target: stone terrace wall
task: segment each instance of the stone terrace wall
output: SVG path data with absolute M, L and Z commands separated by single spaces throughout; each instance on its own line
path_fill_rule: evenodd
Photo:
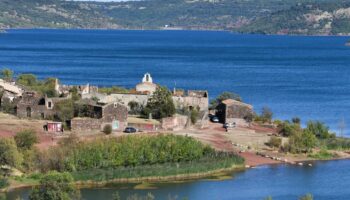
M 101 130 L 101 126 L 102 122 L 100 119 L 88 118 L 73 118 L 71 121 L 71 127 L 72 131 L 76 131 L 93 130 Z

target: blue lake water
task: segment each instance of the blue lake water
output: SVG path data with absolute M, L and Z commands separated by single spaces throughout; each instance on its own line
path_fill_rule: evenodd
M 168 199 L 169 196 L 176 197 L 180 200 L 186 197 L 190 200 L 261 200 L 270 195 L 277 200 L 296 200 L 301 196 L 307 193 L 312 193 L 315 200 L 346 200 L 350 199 L 350 174 L 349 170 L 350 160 L 340 160 L 342 161 L 318 162 L 314 163 L 313 167 L 284 165 L 265 166 L 247 170 L 243 172 L 234 173 L 232 179 L 221 181 L 203 180 L 184 183 L 158 185 L 156 189 L 146 190 L 135 190 L 131 188 L 120 187 L 92 189 L 83 189 L 81 193 L 84 200 L 112 200 L 113 194 L 118 192 L 123 199 L 134 194 L 145 195 L 151 192 L 157 199 L 161 200 Z M 8 197 L 9 200 L 14 200 L 16 196 L 20 196 L 26 199 L 29 192 L 28 188 L 10 193 Z
M 232 91 L 240 94 L 246 102 L 253 104 L 258 113 L 263 106 L 269 106 L 274 113 L 276 118 L 287 119 L 296 116 L 301 117 L 304 122 L 311 119 L 316 119 L 326 122 L 333 130 L 337 131 L 339 122 L 343 118 L 350 123 L 350 77 L 350 48 L 344 45 L 349 37 L 319 37 L 285 36 L 241 35 L 225 32 L 187 31 L 126 31 L 104 30 L 10 30 L 5 34 L 0 34 L 0 67 L 6 67 L 14 69 L 16 73 L 35 73 L 40 79 L 52 76 L 58 77 L 66 84 L 83 84 L 87 83 L 103 86 L 118 85 L 131 88 L 140 81 L 144 72 L 150 72 L 156 82 L 173 88 L 176 82 L 177 88 L 192 89 L 207 89 L 211 98 L 224 91 Z

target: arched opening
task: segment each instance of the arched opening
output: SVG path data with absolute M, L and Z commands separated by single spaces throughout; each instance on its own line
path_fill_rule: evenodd
M 149 82 L 149 75 L 147 73 L 146 78 L 146 82 Z
M 29 107 L 26 108 L 26 113 L 28 118 L 31 118 L 31 108 Z

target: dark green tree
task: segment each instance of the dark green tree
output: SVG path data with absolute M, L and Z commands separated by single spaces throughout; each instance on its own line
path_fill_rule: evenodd
M 166 87 L 162 86 L 158 86 L 156 90 L 149 99 L 146 106 L 143 110 L 142 115 L 143 113 L 144 117 L 148 117 L 150 113 L 151 114 L 153 115 L 151 116 L 157 119 L 161 119 L 167 117 L 173 116 L 174 115 L 176 111 L 174 103 L 173 104 L 172 94 Z
M 31 192 L 29 198 L 31 200 L 63 200 L 80 199 L 80 194 L 78 190 L 76 188 L 74 184 L 74 180 L 70 173 L 61 173 L 54 171 L 52 171 L 43 176 L 40 181 L 40 185 L 34 188 Z

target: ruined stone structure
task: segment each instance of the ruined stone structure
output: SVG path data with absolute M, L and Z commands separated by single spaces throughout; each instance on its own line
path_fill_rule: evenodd
M 251 105 L 243 103 L 242 102 L 231 99 L 227 99 L 222 102 L 217 108 L 217 110 L 216 114 L 219 118 L 221 122 L 226 123 L 231 123 L 233 122 L 238 123 L 242 123 L 246 117 L 253 114 L 253 108 Z
M 25 118 L 46 119 L 51 118 L 55 115 L 55 111 L 54 108 L 55 104 L 61 101 L 66 100 L 66 98 L 50 98 L 44 97 L 32 91 L 27 91 L 22 94 L 22 96 L 17 104 L 17 116 L 21 118 Z
M 208 93 L 207 91 L 203 91 L 189 90 L 186 95 L 184 92 L 180 93 L 178 92 L 174 92 L 173 99 L 175 106 L 178 109 L 182 109 L 180 108 L 186 107 L 190 110 L 199 108 L 199 111 L 207 111 L 208 109 L 209 104 Z

